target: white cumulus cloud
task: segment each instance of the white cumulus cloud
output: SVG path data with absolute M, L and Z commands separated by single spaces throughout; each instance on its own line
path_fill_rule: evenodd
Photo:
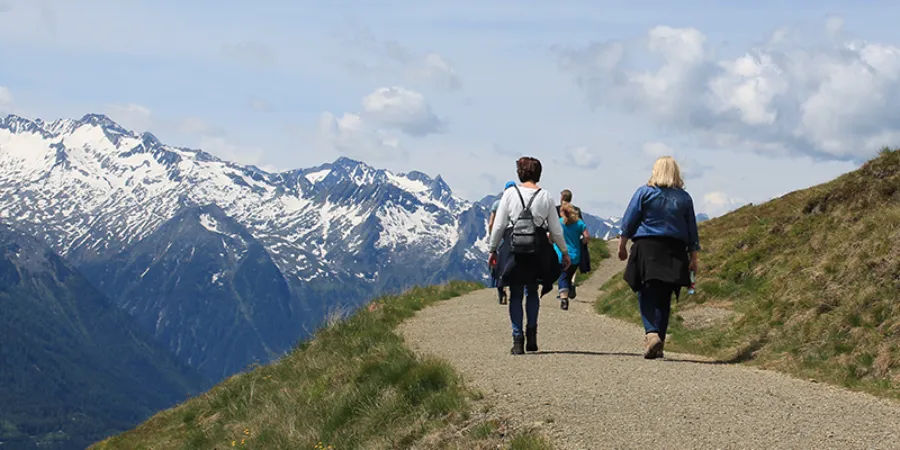
M 405 150 L 401 147 L 398 139 L 386 132 L 373 127 L 364 121 L 360 114 L 350 113 L 344 113 L 340 118 L 329 112 L 324 112 L 320 117 L 318 126 L 319 136 L 324 146 L 340 153 L 368 160 L 392 160 L 406 156 Z
M 686 182 L 700 178 L 712 167 L 699 161 L 695 158 L 686 156 L 678 152 L 667 144 L 660 142 L 648 142 L 643 145 L 642 149 L 643 153 L 649 157 L 650 161 L 648 165 L 648 171 L 652 166 L 653 162 L 660 157 L 667 156 L 673 157 L 678 164 L 681 170 L 682 177 Z
M 344 43 L 348 45 L 349 55 L 344 55 L 343 67 L 356 74 L 378 74 L 399 75 L 409 82 L 449 91 L 461 90 L 464 82 L 452 62 L 437 52 L 416 50 L 394 41 L 380 41 L 367 29 L 357 28 L 353 36 Z
M 567 161 L 575 167 L 582 169 L 595 169 L 599 167 L 601 162 L 598 154 L 588 147 L 584 146 L 578 146 L 576 147 L 572 147 L 566 150 L 565 153 Z
M 734 58 L 716 58 L 716 50 L 698 29 L 657 26 L 640 39 L 594 43 L 582 48 L 558 49 L 560 69 L 572 75 L 593 106 L 625 110 L 650 119 L 656 124 L 697 138 L 703 145 L 748 150 L 772 155 L 805 154 L 821 159 L 858 160 L 870 157 L 882 146 L 900 143 L 900 66 L 900 48 L 893 45 L 847 38 L 841 18 L 831 17 L 824 26 L 826 33 L 813 39 L 781 28 L 768 41 Z M 649 58 L 658 59 L 659 63 L 648 69 Z
M 428 134 L 441 132 L 444 128 L 443 124 L 433 112 L 422 94 L 397 86 L 379 88 L 362 99 L 363 117 L 381 126 L 398 129 L 411 136 L 424 136 Z
M 436 53 L 427 53 L 421 60 L 411 65 L 408 70 L 412 78 L 421 82 L 426 83 L 448 90 L 457 90 L 462 88 L 462 81 L 454 67 L 450 62 L 440 55 Z
M 704 213 L 712 217 L 716 217 L 722 215 L 747 204 L 745 200 L 731 196 L 723 192 L 715 191 L 705 194 L 699 208 L 694 207 L 697 213 Z

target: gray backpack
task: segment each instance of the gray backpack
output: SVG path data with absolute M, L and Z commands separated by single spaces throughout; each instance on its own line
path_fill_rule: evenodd
M 534 201 L 541 189 L 537 190 L 529 201 L 527 206 L 519 188 L 515 187 L 516 190 L 524 209 L 513 223 L 513 227 L 511 239 L 511 253 L 522 255 L 535 254 L 538 250 L 538 239 L 539 233 L 546 233 L 543 229 L 535 225 L 533 220 L 534 216 L 530 209 Z

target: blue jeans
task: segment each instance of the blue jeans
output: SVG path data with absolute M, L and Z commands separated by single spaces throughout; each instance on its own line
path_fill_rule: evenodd
M 578 268 L 577 263 L 572 263 L 568 269 L 564 271 L 562 271 L 558 280 L 558 290 L 561 297 L 563 293 L 568 294 L 571 288 L 573 283 L 574 277 Z
M 649 282 L 644 285 L 638 294 L 640 314 L 646 333 L 654 332 L 659 334 L 660 339 L 665 341 L 671 307 L 671 300 L 675 287 L 669 283 Z
M 524 335 L 523 326 L 523 310 L 522 306 L 523 296 L 525 299 L 525 313 L 527 317 L 528 326 L 536 326 L 540 304 L 540 299 L 537 285 L 531 285 L 525 286 L 520 285 L 516 286 L 510 286 L 509 301 L 509 313 L 512 326 L 512 333 L 514 337 Z

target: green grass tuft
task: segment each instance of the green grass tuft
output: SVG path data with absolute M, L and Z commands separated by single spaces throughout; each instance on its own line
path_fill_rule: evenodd
M 543 437 L 534 433 L 526 433 L 516 436 L 511 442 L 509 448 L 511 450 L 552 450 L 553 448 L 551 444 Z
M 606 241 L 601 239 L 591 239 L 588 244 L 592 269 L 596 269 L 602 260 L 610 257 L 609 249 Z M 581 273 L 580 271 L 576 273 L 575 280 L 576 284 L 579 284 L 587 280 L 593 273 Z

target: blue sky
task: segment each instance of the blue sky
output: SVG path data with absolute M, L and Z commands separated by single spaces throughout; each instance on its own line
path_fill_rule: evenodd
M 0 112 L 51 119 L 100 112 L 137 131 L 151 131 L 168 144 L 203 148 L 221 157 L 274 170 L 313 166 L 344 155 L 396 171 L 419 170 L 444 177 L 456 193 L 473 200 L 497 191 L 514 175 L 514 157 L 523 154 L 535 155 L 545 162 L 545 188 L 574 190 L 576 204 L 601 215 L 620 215 L 635 188 L 646 180 L 654 157 L 672 153 L 683 165 L 698 210 L 718 215 L 747 202 L 758 202 L 830 179 L 857 166 L 884 145 L 900 145 L 900 33 L 893 22 L 900 7 L 886 2 L 757 2 L 447 1 L 318 2 L 286 1 L 0 0 Z

